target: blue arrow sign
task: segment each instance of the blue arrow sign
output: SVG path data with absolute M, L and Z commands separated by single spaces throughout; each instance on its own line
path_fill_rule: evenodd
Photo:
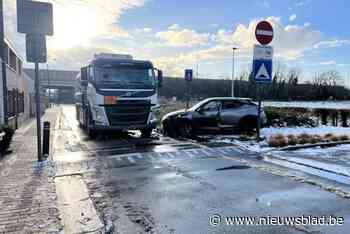
M 253 63 L 253 79 L 257 82 L 271 82 L 272 80 L 272 60 L 254 60 Z
M 185 80 L 190 82 L 191 81 L 193 80 L 193 70 L 191 69 L 186 69 L 185 72 Z

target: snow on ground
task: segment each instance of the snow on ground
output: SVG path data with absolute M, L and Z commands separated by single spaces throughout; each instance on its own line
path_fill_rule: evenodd
M 298 135 L 304 133 L 311 134 L 324 135 L 330 133 L 334 134 L 335 135 L 346 135 L 350 136 L 350 128 L 338 127 L 329 126 L 321 125 L 322 126 L 312 128 L 302 127 L 289 127 L 275 128 L 277 127 L 263 128 L 261 131 L 262 136 L 267 138 L 268 139 L 273 135 L 279 134 L 286 135 L 292 134 L 294 135 Z
M 350 154 L 350 144 L 345 144 L 343 145 L 339 145 L 334 147 L 324 148 L 319 147 L 303 149 L 297 150 L 296 152 L 305 156 L 315 156 L 325 158 L 331 158 L 339 156 L 338 154 L 340 154 L 337 152 L 349 152 Z
M 312 128 L 302 127 L 287 127 L 277 128 L 273 127 L 269 128 L 263 128 L 260 135 L 266 139 L 258 144 L 255 140 L 243 141 L 239 140 L 239 136 L 235 135 L 218 136 L 210 141 L 218 142 L 233 143 L 237 145 L 241 148 L 253 152 L 261 153 L 276 149 L 269 146 L 266 141 L 270 136 L 278 134 L 288 135 L 289 134 L 298 135 L 303 133 L 312 134 L 324 135 L 330 133 L 337 135 L 350 135 L 350 128 L 337 127 L 329 126 L 321 126 Z M 335 147 L 325 148 L 312 148 L 299 150 L 296 152 L 301 152 L 307 154 L 320 154 L 322 153 L 327 154 L 341 150 L 350 152 L 350 145 L 340 145 Z
M 329 101 L 321 102 L 323 101 L 305 102 L 296 102 L 298 101 L 292 102 L 282 102 L 264 101 L 263 104 L 266 107 L 281 107 L 279 108 L 286 107 L 302 108 L 309 109 L 325 109 L 346 110 L 350 110 L 350 102 L 348 101 Z

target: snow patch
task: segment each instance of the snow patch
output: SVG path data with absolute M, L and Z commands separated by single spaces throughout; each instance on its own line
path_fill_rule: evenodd
M 350 128 L 339 127 L 327 126 L 323 125 L 321 126 L 312 128 L 302 127 L 291 127 L 275 128 L 277 127 L 263 128 L 261 131 L 262 136 L 268 139 L 272 136 L 275 135 L 280 134 L 285 135 L 285 136 L 290 134 L 294 135 L 298 135 L 304 133 L 311 134 L 324 135 L 330 133 L 334 134 L 335 135 L 349 135 L 350 137 Z

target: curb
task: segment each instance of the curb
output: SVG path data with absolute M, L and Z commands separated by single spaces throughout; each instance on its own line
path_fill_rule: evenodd
M 276 149 L 270 151 L 291 151 L 300 149 L 304 149 L 318 147 L 329 147 L 346 144 L 350 144 L 350 141 L 339 141 L 337 142 L 329 142 L 325 143 L 309 144 L 297 146 L 289 146 L 280 148 L 276 148 Z

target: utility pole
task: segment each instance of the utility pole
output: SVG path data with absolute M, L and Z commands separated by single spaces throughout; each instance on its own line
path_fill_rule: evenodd
M 8 119 L 7 114 L 8 116 L 7 109 L 7 85 L 6 70 L 5 51 L 5 39 L 4 24 L 3 5 L 3 0 L 0 0 L 0 55 L 2 70 L 2 81 L 3 91 L 2 89 L 3 95 L 3 106 L 4 124 L 7 125 L 8 123 Z
M 234 97 L 235 97 L 234 89 L 235 77 L 235 71 L 234 67 L 235 69 L 234 63 L 235 65 L 235 50 L 239 49 L 235 47 L 232 48 L 233 52 L 233 56 L 232 59 L 233 57 L 232 64 L 232 75 L 231 90 L 231 96 Z

